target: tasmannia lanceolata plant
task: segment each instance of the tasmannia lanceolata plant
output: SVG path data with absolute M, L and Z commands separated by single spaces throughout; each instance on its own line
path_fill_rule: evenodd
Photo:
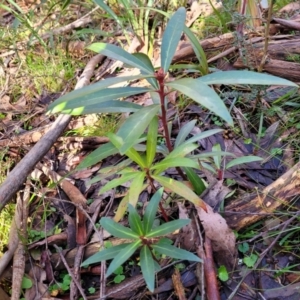
M 172 258 L 179 259 L 201 262 L 202 261 L 199 257 L 188 251 L 173 246 L 171 240 L 162 236 L 170 234 L 176 230 L 190 223 L 190 219 L 183 219 L 171 221 L 154 228 L 153 226 L 160 200 L 163 192 L 163 187 L 153 195 L 146 209 L 142 220 L 137 212 L 132 205 L 128 206 L 129 215 L 128 217 L 130 228 L 125 227 L 109 218 L 104 217 L 99 221 L 103 228 L 116 237 L 126 239 L 132 240 L 132 242 L 122 244 L 105 249 L 95 254 L 83 262 L 81 266 L 85 266 L 107 260 L 113 259 L 108 268 L 106 274 L 106 278 L 110 275 L 121 265 L 126 261 L 140 248 L 140 254 L 139 254 L 141 270 L 144 278 L 149 290 L 153 292 L 155 285 L 155 272 L 159 271 L 160 267 L 156 260 L 155 253 L 168 256 Z
M 227 155 L 228 156 L 234 156 L 234 155 L 230 153 L 223 152 L 222 153 L 220 144 L 215 144 L 212 148 L 212 152 L 210 152 L 210 159 L 207 159 L 209 163 L 205 162 L 205 158 L 204 157 L 200 164 L 205 168 L 211 172 L 217 175 L 218 180 L 222 180 L 224 175 L 224 171 L 229 169 L 235 166 L 252 162 L 257 161 L 261 161 L 262 159 L 261 157 L 255 156 L 244 156 L 236 158 L 233 159 L 226 163 L 223 156 Z M 202 154 L 194 156 L 195 157 L 201 157 L 201 155 Z M 224 155 L 221 154 L 226 154 Z M 212 160 L 213 162 L 210 161 Z
M 50 105 L 49 112 L 54 113 L 58 112 L 75 115 L 94 113 L 131 113 L 116 133 L 109 133 L 110 142 L 101 146 L 83 160 L 78 169 L 88 167 L 95 164 L 109 156 L 119 153 L 129 158 L 116 167 L 111 167 L 111 171 L 101 174 L 98 179 L 117 172 L 121 177 L 110 182 L 103 187 L 102 191 L 115 187 L 127 181 L 132 180 L 129 192 L 120 205 L 115 220 L 119 220 L 125 212 L 128 203 L 135 206 L 141 191 L 156 181 L 162 186 L 172 191 L 196 205 L 205 209 L 205 205 L 198 196 L 204 188 L 202 181 L 193 170 L 199 168 L 198 161 L 200 157 L 193 157 L 190 153 L 197 148 L 196 142 L 202 138 L 215 134 L 218 130 L 208 130 L 185 141 L 191 130 L 191 124 L 181 129 L 173 146 L 166 112 L 168 99 L 167 95 L 174 89 L 193 100 L 231 125 L 233 125 L 233 121 L 224 103 L 210 85 L 217 84 L 226 84 L 233 85 L 237 84 L 284 85 L 297 86 L 288 80 L 264 74 L 247 71 L 237 71 L 217 72 L 197 78 L 184 78 L 168 81 L 168 71 L 183 31 L 189 39 L 202 66 L 207 66 L 204 53 L 198 40 L 185 25 L 186 11 L 181 6 L 170 19 L 163 35 L 161 47 L 161 66 L 156 72 L 149 57 L 141 53 L 130 54 L 121 48 L 111 44 L 101 43 L 92 44 L 89 49 L 125 63 L 126 65 L 140 70 L 140 75 L 110 78 L 72 92 L 63 96 Z M 145 107 L 137 104 L 119 100 L 133 95 L 142 94 L 147 92 L 152 96 L 153 104 Z M 177 180 L 164 176 L 165 170 L 175 166 L 181 176 L 190 180 L 194 188 L 195 192 Z M 149 87 L 118 87 L 112 86 L 121 82 L 137 80 L 147 79 Z M 165 146 L 157 146 L 159 119 L 162 123 Z M 162 161 L 155 163 L 155 156 L 160 151 L 165 157 Z M 139 165 L 138 169 L 129 166 L 133 162 Z M 140 144 L 146 141 L 146 145 Z M 147 136 L 145 133 L 148 127 Z

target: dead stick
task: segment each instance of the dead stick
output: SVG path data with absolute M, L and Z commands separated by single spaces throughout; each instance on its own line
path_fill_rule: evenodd
M 27 238 L 27 223 L 29 207 L 28 205 L 30 198 L 30 185 L 28 181 L 27 182 L 24 193 L 20 198 L 21 205 L 22 211 L 20 215 L 21 219 L 20 221 L 21 227 L 18 229 L 20 230 L 18 238 L 19 241 L 18 246 L 14 254 L 13 263 L 12 291 L 11 300 L 19 300 L 21 295 L 22 284 L 22 280 L 24 276 L 25 270 L 25 259 L 26 261 L 25 252 L 25 247 L 24 242 Z
M 4 208 L 7 203 L 12 199 L 21 186 L 25 181 L 28 175 L 33 169 L 36 164 L 40 161 L 49 150 L 63 132 L 71 120 L 72 116 L 68 115 L 59 115 L 55 122 L 53 124 L 51 128 L 24 157 L 10 173 L 0 187 L 0 211 Z M 92 77 L 94 69 L 97 64 L 103 60 L 104 56 L 98 54 L 91 59 L 86 66 L 78 82 L 75 87 L 75 89 L 78 89 L 89 84 L 90 78 Z
M 60 249 L 57 245 L 54 245 L 55 248 L 59 254 L 61 259 L 65 266 L 67 270 L 69 275 L 71 276 L 72 280 L 73 281 L 74 281 L 81 295 L 84 300 L 87 300 L 86 296 L 82 288 L 80 283 L 79 282 L 75 277 L 72 271 L 68 265 L 66 260 Z
M 81 279 L 80 268 L 80 267 L 86 246 L 87 245 L 79 245 L 77 253 L 75 256 L 73 270 L 74 276 L 79 283 Z M 88 226 L 86 239 L 88 240 L 95 226 L 95 222 L 96 222 L 100 212 L 102 201 L 98 204 L 98 205 L 95 211 L 91 220 L 90 219 L 91 223 Z M 78 290 L 75 281 L 72 280 L 70 287 L 70 299 L 76 299 Z
M 236 230 L 239 230 L 260 220 L 266 216 L 266 214 L 272 213 L 277 209 L 284 205 L 290 205 L 290 202 L 299 194 L 300 180 L 300 162 L 291 168 L 284 174 L 271 184 L 262 190 L 241 199 L 237 199 L 225 207 L 224 217 L 229 227 Z
M 218 289 L 218 285 L 216 275 L 212 251 L 212 247 L 211 240 L 207 237 L 205 237 L 205 241 L 204 245 L 206 257 L 204 263 L 205 276 L 206 280 L 207 294 L 208 299 L 219 300 L 220 300 L 220 295 Z

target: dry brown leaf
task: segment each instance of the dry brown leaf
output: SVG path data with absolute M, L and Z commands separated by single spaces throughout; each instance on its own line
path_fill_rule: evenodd
M 197 208 L 199 218 L 203 227 L 205 231 L 205 235 L 211 240 L 213 250 L 215 253 L 215 257 L 220 265 L 225 265 L 228 271 L 232 270 L 235 264 L 236 252 L 235 246 L 236 238 L 232 230 L 228 226 L 225 220 L 219 213 L 215 213 L 211 207 L 207 204 L 207 212 L 199 208 Z
M 198 246 L 199 242 L 197 231 L 195 227 L 195 223 L 193 219 L 192 219 L 190 223 L 182 228 L 181 230 L 180 237 L 180 243 L 182 247 L 183 248 L 189 251 L 196 251 L 195 246 Z M 178 202 L 179 214 L 179 219 L 189 219 L 189 216 L 187 210 L 182 203 Z

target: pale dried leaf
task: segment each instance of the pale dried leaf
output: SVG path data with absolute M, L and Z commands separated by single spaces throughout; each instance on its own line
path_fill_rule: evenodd
M 232 270 L 235 263 L 236 251 L 235 246 L 236 238 L 232 230 L 228 226 L 224 218 L 219 214 L 214 212 L 212 208 L 207 204 L 207 212 L 200 208 L 197 208 L 199 218 L 203 227 L 205 231 L 205 235 L 211 240 L 213 249 L 215 253 L 215 257 L 220 265 L 224 264 L 228 270 Z
M 187 225 L 185 226 L 181 229 L 180 240 L 181 247 L 189 251 L 193 251 L 197 249 L 194 248 L 199 244 L 197 231 L 196 228 L 194 220 L 190 220 L 192 221 Z M 182 203 L 178 202 L 179 214 L 179 219 L 189 219 L 189 216 L 187 210 Z

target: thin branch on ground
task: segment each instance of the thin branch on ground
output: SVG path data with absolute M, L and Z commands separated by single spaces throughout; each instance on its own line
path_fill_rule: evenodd
M 12 200 L 13 197 L 25 181 L 28 175 L 34 167 L 44 156 L 50 149 L 63 132 L 73 117 L 69 115 L 62 115 L 61 113 L 51 127 L 51 129 L 41 138 L 8 175 L 5 180 L 0 187 L 0 211 L 4 208 L 7 203 Z M 86 66 L 78 82 L 75 87 L 75 89 L 79 89 L 89 84 L 90 79 L 93 75 L 94 70 L 97 65 L 103 60 L 104 56 L 99 54 L 91 59 Z

